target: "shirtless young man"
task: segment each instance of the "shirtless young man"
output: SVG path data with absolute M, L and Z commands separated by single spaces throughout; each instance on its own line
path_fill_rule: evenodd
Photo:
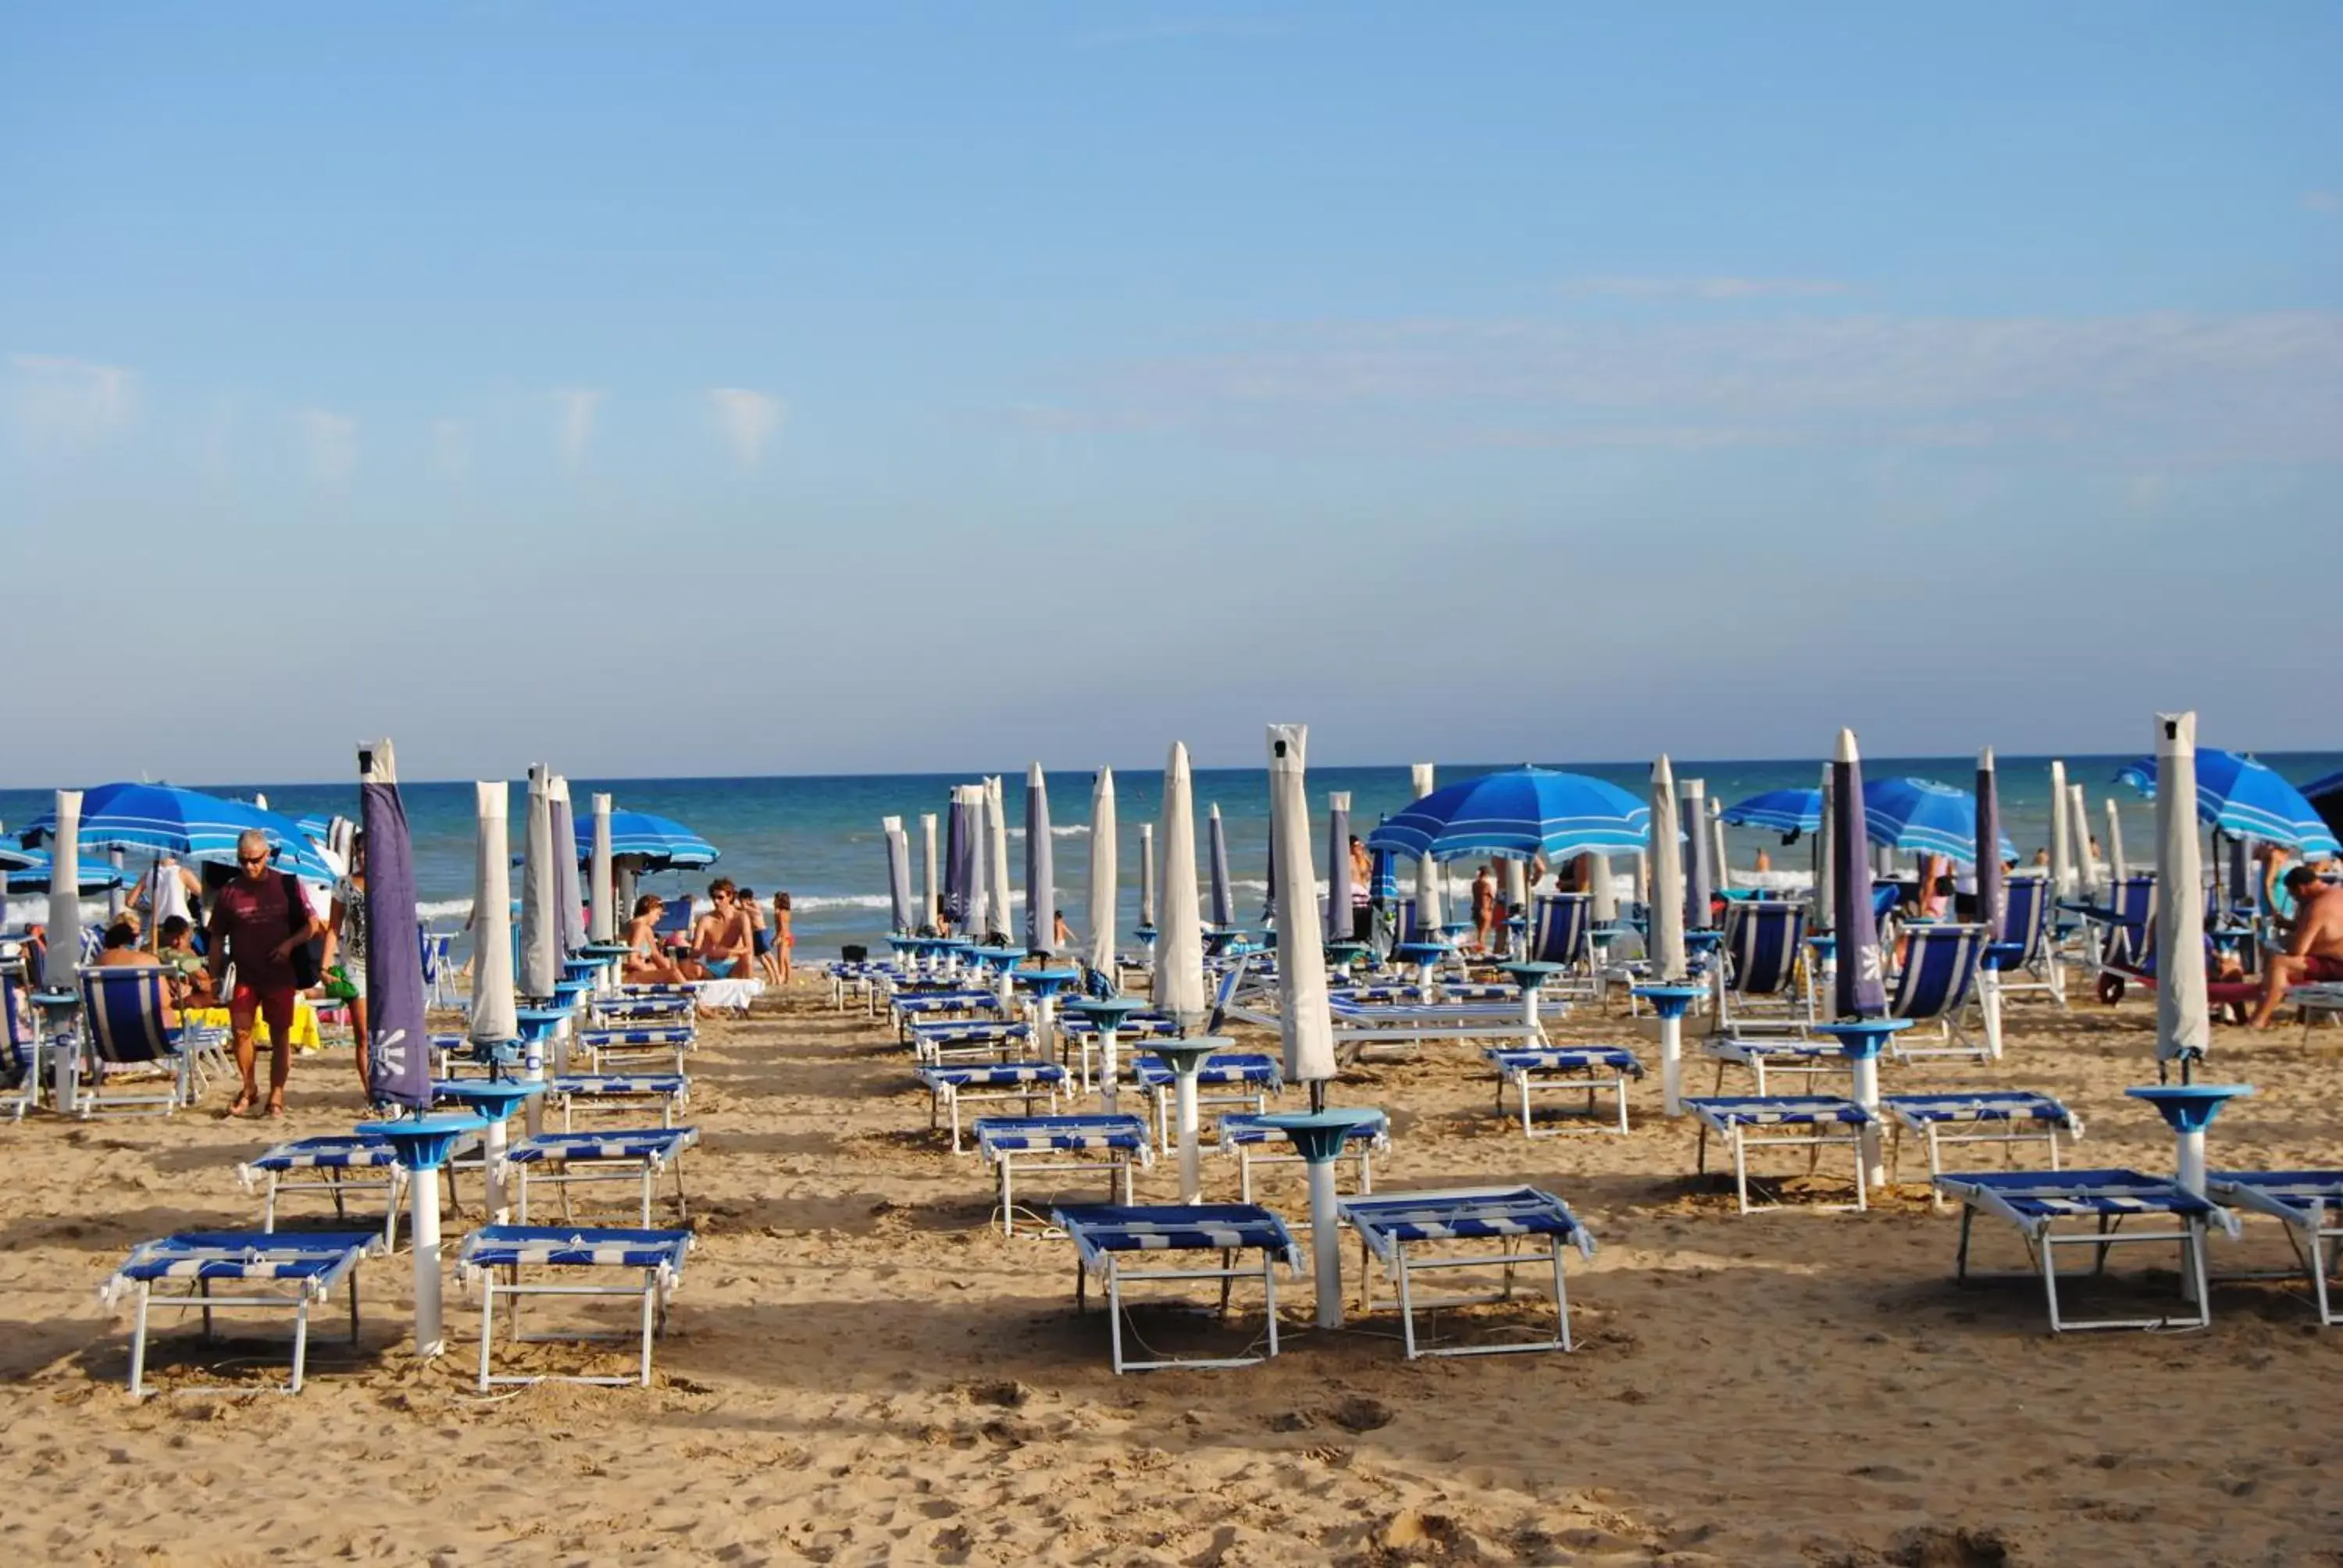
M 739 901 L 735 884 L 728 878 L 719 878 L 708 889 L 713 909 L 696 922 L 692 940 L 693 955 L 713 979 L 755 979 L 753 929 L 749 916 Z
M 2291 940 L 2286 953 L 2268 956 L 2263 992 L 2249 1026 L 2258 1030 L 2268 1029 L 2289 986 L 2303 983 L 2343 980 L 2343 889 L 2325 885 L 2310 867 L 2298 865 L 2283 880 L 2297 903 Z

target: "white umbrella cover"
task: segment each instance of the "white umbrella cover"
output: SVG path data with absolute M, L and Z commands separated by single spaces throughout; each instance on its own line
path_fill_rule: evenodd
M 1323 946 L 1312 923 L 1303 918 L 1284 918 L 1277 922 L 1278 974 L 1284 1073 L 1287 1081 L 1317 1082 L 1334 1078 L 1336 1071 Z M 1268 730 L 1272 819 L 1278 883 L 1297 903 L 1316 883 L 1310 840 L 1305 774 L 1306 725 L 1270 725 Z
M 1173 1016 L 1184 1031 L 1200 1026 L 1207 1012 L 1207 995 L 1203 974 L 1202 923 L 1197 897 L 1197 850 L 1188 753 L 1182 742 L 1172 746 L 1165 772 L 1162 828 L 1162 884 L 1158 950 L 1151 995 L 1157 1008 Z
M 2201 1059 L 2211 1043 L 2203 938 L 2205 916 L 2202 855 L 2197 812 L 2196 715 L 2193 711 L 2157 717 L 2157 882 L 2156 941 L 2158 970 L 2157 991 L 2157 1052 L 2160 1062 L 2188 1054 Z

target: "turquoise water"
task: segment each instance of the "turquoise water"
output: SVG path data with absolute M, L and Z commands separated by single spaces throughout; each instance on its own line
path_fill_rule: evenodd
M 888 921 L 881 816 L 902 815 L 912 840 L 916 885 L 920 812 L 945 813 L 950 787 L 973 774 L 571 781 L 581 811 L 592 791 L 608 790 L 621 806 L 670 817 L 693 828 L 723 850 L 717 870 L 766 896 L 781 888 L 793 893 L 801 957 L 830 956 L 840 943 L 879 940 Z M 403 786 L 416 847 L 418 890 L 426 916 L 444 926 L 461 922 L 471 893 L 475 793 L 469 781 Z M 1200 769 L 1193 775 L 1200 830 L 1206 806 L 1218 802 L 1224 819 L 1242 915 L 1252 918 L 1265 890 L 1267 777 L 1264 769 Z M 1061 905 L 1080 930 L 1087 869 L 1090 775 L 1068 770 L 1050 779 Z M 1407 766 L 1316 769 L 1309 781 L 1322 863 L 1325 794 L 1350 790 L 1354 829 L 1363 832 L 1411 798 Z M 2104 838 L 2102 799 L 2118 800 L 2128 858 L 2142 864 L 2152 859 L 2153 806 L 2111 779 L 2127 757 L 2068 757 L 2068 779 L 2086 787 L 2094 833 Z M 2025 860 L 2047 841 L 2047 759 L 2001 758 L 1999 778 L 2006 829 Z M 1814 786 L 1819 764 L 1806 761 L 1676 761 L 1677 777 L 1704 779 L 1710 796 L 1729 803 L 1770 789 Z M 1123 930 L 1136 924 L 1139 826 L 1160 817 L 1161 771 L 1117 771 Z M 265 792 L 272 808 L 290 815 L 357 812 L 354 784 L 210 786 L 216 792 L 245 797 Z M 1867 778 L 1916 775 L 1968 788 L 1974 777 L 1974 758 L 1866 759 Z M 1729 861 L 1745 871 L 1761 845 L 1774 850 L 1777 869 L 1804 869 L 1806 848 L 1782 849 L 1775 835 L 1728 829 Z M 2264 754 L 2264 761 L 2299 783 L 2343 768 L 2343 753 Z M 1640 797 L 1647 790 L 1648 763 L 1552 763 L 1609 779 Z M 0 789 L 0 823 L 19 824 L 49 804 L 39 791 Z M 699 890 L 710 872 L 689 879 L 669 872 L 646 881 L 655 890 Z M 1011 819 L 1022 822 L 1023 772 L 1004 769 Z M 1496 765 L 1441 764 L 1440 780 L 1453 783 Z M 1022 886 L 1021 826 L 1011 846 L 1011 879 Z M 38 900 L 12 904 L 11 920 L 37 917 Z M 517 819 L 526 799 L 518 783 L 511 795 Z

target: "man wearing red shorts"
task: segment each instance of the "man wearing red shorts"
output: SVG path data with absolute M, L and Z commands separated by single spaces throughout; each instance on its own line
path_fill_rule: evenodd
M 290 1064 L 297 991 L 291 957 L 297 947 L 325 935 L 325 923 L 316 915 L 296 877 L 269 869 L 270 848 L 264 835 L 247 830 L 237 840 L 239 876 L 218 893 L 207 923 L 208 960 L 216 990 L 229 996 L 235 1058 L 242 1078 L 241 1091 L 228 1114 L 247 1114 L 256 1101 L 255 1016 L 266 1020 L 273 1045 L 266 1115 L 280 1118 Z M 236 982 L 229 992 L 221 983 L 231 962 Z
M 2292 936 L 2286 953 L 2268 955 L 2262 998 L 2250 1024 L 2257 1029 L 2267 1029 L 2290 985 L 2343 980 L 2343 889 L 2324 884 L 2311 868 L 2299 865 L 2288 873 L 2283 884 L 2297 900 Z

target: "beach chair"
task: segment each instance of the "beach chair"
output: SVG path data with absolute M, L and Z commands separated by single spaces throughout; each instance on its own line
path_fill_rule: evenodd
M 75 1096 L 75 1110 L 82 1118 L 112 1113 L 168 1115 L 195 1099 L 195 1052 L 206 1047 L 216 1050 L 225 1031 L 165 1026 L 167 969 L 158 966 L 91 966 L 78 971 L 86 1060 L 95 1064 L 86 1075 L 86 1091 Z M 107 1089 L 108 1080 L 143 1070 L 164 1074 L 164 1087 L 146 1092 Z
M 2077 906 L 2089 937 L 2086 956 L 2087 968 L 2096 980 L 2101 1000 L 2110 1003 L 2121 1000 L 2126 980 L 2134 976 L 2142 965 L 2152 940 L 2156 912 L 2156 877 L 2152 872 L 2128 876 L 2109 889 L 2109 902 L 2104 906 Z
M 1793 1075 L 1805 1079 L 1810 1091 L 1815 1079 L 1848 1072 L 1848 1062 L 1837 1043 L 1786 1035 L 1714 1035 L 1702 1041 L 1702 1051 L 1717 1064 L 1714 1090 L 1721 1093 L 1725 1069 L 1737 1066 L 1753 1073 L 1755 1096 L 1769 1095 L 1769 1076 Z
M 2212 1172 L 2207 1180 L 2207 1197 L 2234 1211 L 2277 1219 L 2285 1226 L 2299 1268 L 2277 1274 L 2224 1274 L 2224 1278 L 2292 1277 L 2298 1271 L 2308 1278 L 2318 1319 L 2322 1326 L 2343 1325 L 2343 1314 L 2334 1307 L 2333 1279 L 2343 1241 L 2343 1170 L 2257 1172 Z
M 1027 1116 L 1033 1116 L 1036 1099 L 1046 1100 L 1048 1112 L 1056 1113 L 1069 1076 L 1063 1066 L 1045 1061 L 936 1064 L 920 1067 L 917 1075 L 930 1093 L 930 1132 L 936 1130 L 941 1114 L 949 1113 L 952 1153 L 963 1153 L 960 1107 L 965 1102 L 1022 1100 Z
M 2001 970 L 2000 990 L 2005 1000 L 2017 993 L 2043 992 L 2063 1008 L 2066 1004 L 2065 978 L 2053 941 L 2055 900 L 2051 881 L 2046 876 L 2012 874 L 2006 880 L 2006 903 L 1999 941 L 2018 950 L 2006 960 Z
M 558 1075 L 548 1081 L 547 1098 L 561 1111 L 563 1131 L 574 1131 L 574 1117 L 581 1111 L 598 1111 L 615 1110 L 636 1112 L 647 1102 L 657 1102 L 662 1129 L 671 1129 L 688 1100 L 689 1080 L 685 1074 L 608 1072 Z
M 908 1035 L 917 1060 L 923 1063 L 995 1060 L 1013 1050 L 1021 1050 L 1032 1039 L 1032 1027 L 1026 1023 L 968 1020 L 910 1023 Z
M 1275 1271 L 1280 1262 L 1293 1268 L 1300 1261 L 1294 1237 L 1277 1214 L 1249 1203 L 1150 1206 L 1097 1205 L 1060 1206 L 1052 1211 L 1051 1222 L 1075 1243 L 1077 1258 L 1077 1313 L 1084 1309 L 1087 1277 L 1095 1271 L 1105 1283 L 1110 1321 L 1111 1361 L 1115 1373 L 1174 1367 L 1200 1370 L 1249 1366 L 1275 1356 L 1279 1351 Z M 1218 1357 L 1129 1360 L 1124 1352 L 1125 1288 L 1130 1285 L 1212 1281 L 1220 1285 L 1220 1316 L 1227 1317 L 1232 1285 L 1257 1273 L 1263 1286 L 1265 1323 L 1263 1352 Z M 1219 1267 L 1139 1268 L 1132 1260 L 1172 1251 L 1220 1253 Z M 1258 1254 L 1258 1265 L 1240 1259 L 1240 1254 Z
M 21 1121 L 26 1111 L 36 1106 L 42 1082 L 42 1044 L 39 1025 L 20 985 L 21 962 L 13 960 L 0 966 L 0 1107 L 7 1111 L 12 1121 Z
M 1238 1106 L 1265 1113 L 1270 1097 L 1282 1091 L 1282 1060 L 1264 1052 L 1215 1052 L 1206 1057 L 1196 1075 L 1198 1107 Z M 1159 1056 L 1137 1053 L 1131 1070 L 1138 1087 L 1153 1100 L 1162 1151 L 1168 1154 L 1175 1150 L 1171 1108 L 1177 1075 Z
M 1127 1076 L 1146 1039 L 1175 1037 L 1179 1032 L 1176 1020 L 1161 1013 L 1142 1012 L 1128 1015 L 1116 1028 L 1120 1072 Z M 1091 1088 L 1101 1029 L 1085 1017 L 1074 1016 L 1060 1018 L 1056 1027 L 1068 1054 L 1078 1055 L 1077 1067 L 1082 1090 L 1086 1092 Z
M 1924 1058 L 1966 1057 L 1982 1063 L 1990 1060 L 1990 1050 L 1982 1038 L 1971 1039 L 1959 1020 L 1970 1000 L 1977 970 L 1987 941 L 1984 926 L 1912 922 L 1903 931 L 1903 960 L 1888 995 L 1888 1017 L 1937 1024 L 1936 1044 L 1914 1044 L 1915 1030 L 1905 1030 L 1892 1036 L 1889 1049 L 1896 1060 L 1906 1062 Z
M 456 1262 L 456 1279 L 475 1288 L 481 1299 L 481 1332 L 477 1386 L 483 1393 L 495 1385 L 554 1382 L 609 1386 L 650 1384 L 655 1338 L 664 1331 L 670 1297 L 679 1286 L 694 1235 L 686 1230 L 568 1228 L 520 1225 L 486 1225 L 468 1234 Z M 625 1375 L 536 1373 L 498 1375 L 490 1369 L 498 1297 L 509 1300 L 508 1337 L 513 1342 L 639 1340 L 639 1362 L 635 1373 Z M 576 1298 L 634 1298 L 639 1302 L 639 1327 L 621 1332 L 586 1330 L 528 1332 L 521 1328 L 521 1302 L 538 1294 Z M 560 1270 L 564 1277 L 553 1282 L 532 1282 L 522 1271 Z M 576 1271 L 620 1276 L 616 1281 L 582 1282 Z
M 360 1261 L 384 1248 L 377 1232 L 272 1233 L 232 1231 L 183 1232 L 139 1243 L 101 1290 L 100 1300 L 115 1308 L 127 1296 L 136 1302 L 128 1382 L 134 1399 L 148 1395 L 145 1374 L 152 1305 L 159 1287 L 180 1286 L 176 1293 L 165 1288 L 162 1300 L 197 1309 L 206 1339 L 212 1338 L 216 1311 L 291 1311 L 295 1320 L 289 1382 L 272 1391 L 297 1394 L 305 1380 L 311 1307 L 328 1298 L 347 1280 L 352 1343 L 357 1341 L 359 1323 L 356 1271 Z M 173 1390 L 190 1394 L 242 1394 L 264 1391 L 244 1384 Z M 216 1286 L 248 1284 L 253 1293 L 221 1294 Z
M 1941 1147 L 1946 1144 L 1991 1143 L 2012 1152 L 2022 1144 L 2038 1141 L 2046 1145 L 2050 1171 L 2059 1170 L 2060 1139 L 2080 1140 L 2084 1125 L 2064 1103 L 2050 1096 L 2029 1091 L 1983 1090 L 1887 1095 L 1881 1098 L 1881 1109 L 1896 1122 L 1888 1163 L 1891 1180 L 1896 1180 L 1903 1133 L 1908 1129 L 1924 1138 L 1934 1201 L 1941 1208 L 1944 1197 L 1934 1189 L 1935 1179 L 1942 1173 Z
M 2052 1332 L 2108 1328 L 2201 1328 L 2210 1324 L 2205 1241 L 2207 1226 L 2217 1224 L 2234 1238 L 2241 1230 L 2234 1213 L 2166 1180 L 2124 1168 L 2046 1172 L 1945 1173 L 1936 1179 L 1936 1189 L 1963 1204 L 1956 1276 L 1961 1283 L 1991 1279 L 2040 1278 Z M 2058 1300 L 2057 1249 L 2087 1248 L 2094 1254 L 2093 1274 L 2105 1273 L 2108 1251 L 2117 1245 L 2178 1244 L 2187 1311 L 2180 1315 L 2086 1321 L 2066 1319 Z M 1973 1221 L 1980 1212 L 2005 1221 L 2020 1231 L 2034 1267 L 2023 1274 L 1976 1274 L 1969 1266 Z M 2177 1228 L 2125 1231 L 2119 1227 L 2128 1219 L 2159 1220 Z M 2093 1228 L 2078 1232 L 2056 1228 L 2066 1221 L 2088 1221 Z
M 571 1186 L 623 1181 L 639 1184 L 641 1225 L 650 1226 L 658 1175 L 671 1170 L 674 1179 L 674 1201 L 679 1220 L 688 1218 L 688 1201 L 683 1183 L 682 1153 L 698 1141 L 698 1130 L 691 1127 L 542 1133 L 514 1141 L 506 1151 L 506 1165 L 517 1173 L 516 1219 L 528 1224 L 531 1182 L 556 1186 L 560 1198 L 564 1222 L 569 1221 Z
M 1566 1112 L 1574 1122 L 1601 1131 L 1628 1133 L 1627 1089 L 1629 1080 L 1644 1078 L 1644 1070 L 1633 1052 L 1617 1046 L 1584 1045 L 1559 1047 L 1492 1047 L 1483 1052 L 1497 1074 L 1497 1113 L 1503 1116 L 1505 1090 L 1512 1086 L 1517 1096 L 1521 1127 L 1525 1137 L 1554 1136 L 1578 1129 L 1569 1122 L 1539 1130 L 1533 1122 L 1531 1101 L 1532 1093 L 1584 1093 L 1584 1112 Z M 1597 1124 L 1596 1093 L 1607 1087 L 1614 1099 L 1615 1127 Z
M 1805 904 L 1783 900 L 1752 899 L 1730 900 L 1725 910 L 1722 935 L 1723 960 L 1716 970 L 1712 1032 L 1723 1034 L 1771 1030 L 1798 1032 L 1815 1020 L 1815 997 L 1810 973 L 1802 960 L 1808 912 Z
M 1283 1131 L 1267 1124 L 1262 1113 L 1236 1112 L 1220 1116 L 1217 1146 L 1221 1153 L 1238 1161 L 1241 1201 L 1253 1202 L 1253 1170 L 1263 1165 L 1306 1165 Z M 1338 1173 L 1342 1160 L 1354 1163 L 1357 1191 L 1362 1193 L 1373 1192 L 1373 1156 L 1389 1150 L 1389 1122 L 1384 1114 L 1378 1111 L 1370 1117 L 1363 1117 L 1345 1130 L 1343 1145 L 1336 1162 Z
M 586 1056 L 589 1071 L 598 1074 L 622 1072 L 633 1070 L 656 1070 L 662 1069 L 679 1076 L 685 1072 L 685 1056 L 697 1040 L 696 1028 L 689 1024 L 639 1023 L 626 1026 L 586 1029 L 577 1031 L 574 1044 Z
M 418 926 L 418 940 L 423 960 L 427 1007 L 434 1010 L 451 1009 L 458 1005 L 457 966 L 453 959 L 453 935 L 436 931 Z
M 1588 1260 L 1594 1254 L 1594 1239 L 1561 1200 L 1535 1187 L 1506 1186 L 1379 1194 L 1342 1200 L 1337 1216 L 1360 1234 L 1368 1261 L 1360 1283 L 1363 1312 L 1398 1307 L 1405 1357 L 1474 1355 L 1573 1349 L 1563 1263 L 1565 1249 L 1574 1247 Z M 1529 1342 L 1429 1347 L 1420 1342 L 1417 1313 L 1512 1300 L 1516 1270 L 1537 1265 L 1550 1266 L 1555 1321 L 1553 1335 Z M 1424 1298 L 1415 1288 L 1417 1276 L 1443 1270 L 1501 1271 L 1499 1288 Z M 1393 1297 L 1378 1301 L 1373 1291 L 1377 1265 L 1394 1281 Z M 1498 1251 L 1479 1248 L 1461 1255 L 1446 1249 L 1450 1242 L 1493 1242 Z
M 331 1199 L 337 1224 L 348 1220 L 347 1196 L 381 1192 L 386 1209 L 381 1237 L 386 1249 L 395 1248 L 397 1220 L 407 1177 L 389 1140 L 358 1134 L 311 1136 L 277 1143 L 235 1169 L 240 1189 L 248 1194 L 258 1189 L 264 1199 L 261 1231 L 276 1231 L 279 1197 L 292 1193 L 325 1193 Z M 460 1155 L 475 1151 L 480 1140 L 477 1132 L 458 1138 L 450 1154 Z M 453 1158 L 444 1166 L 450 1209 L 456 1208 Z
M 644 985 L 621 987 L 617 992 L 590 995 L 588 1000 L 588 1027 L 612 1028 L 636 1024 L 689 1021 L 699 1010 L 699 981 L 683 985 Z
M 1809 1174 L 1813 1171 L 1823 1149 L 1838 1145 L 1852 1151 L 1855 1194 L 1853 1204 L 1812 1205 L 1817 1208 L 1865 1210 L 1868 1199 L 1860 1134 L 1876 1120 L 1855 1101 L 1832 1096 L 1687 1097 L 1680 1103 L 1701 1122 L 1695 1170 L 1705 1174 L 1705 1151 L 1712 1131 L 1727 1141 L 1733 1156 L 1738 1211 L 1744 1215 L 1788 1206 L 1778 1203 L 1753 1206 L 1749 1201 L 1747 1160 L 1750 1148 L 1807 1148 Z
M 1152 1145 L 1145 1121 L 1138 1116 L 1121 1112 L 1066 1114 L 1024 1118 L 978 1118 L 971 1126 L 980 1154 L 995 1168 L 1003 1236 L 1014 1236 L 1016 1176 L 1052 1172 L 1105 1171 L 1125 1206 L 1132 1201 L 1132 1168 L 1151 1165 Z

